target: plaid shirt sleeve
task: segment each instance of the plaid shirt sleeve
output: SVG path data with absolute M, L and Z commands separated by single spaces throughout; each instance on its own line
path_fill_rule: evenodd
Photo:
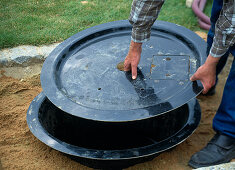
M 133 26 L 132 31 L 132 41 L 140 43 L 148 41 L 150 38 L 151 27 L 157 18 L 161 8 L 164 2 L 164 0 L 133 0 L 129 21 L 132 25 Z
M 224 2 L 222 10 L 218 19 L 216 23 L 215 31 L 215 35 L 214 37 L 212 46 L 210 51 L 210 55 L 211 55 L 214 57 L 220 57 L 224 55 L 226 53 L 230 46 L 232 46 L 235 42 L 235 4 L 234 2 L 235 0 L 224 0 Z

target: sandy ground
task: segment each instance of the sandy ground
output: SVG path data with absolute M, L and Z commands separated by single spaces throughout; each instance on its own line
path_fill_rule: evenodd
M 26 113 L 29 106 L 34 97 L 40 93 L 41 90 L 39 74 L 29 78 L 18 79 L 10 77 L 8 73 L 1 71 L 0 82 L 0 169 L 31 169 L 73 169 L 86 170 L 90 169 L 70 159 L 59 152 L 52 149 L 41 142 L 31 134 L 26 122 Z M 214 132 L 211 127 L 212 125 L 212 120 L 220 102 L 225 81 L 230 68 L 229 64 L 231 64 L 232 58 L 230 58 L 228 63 L 219 78 L 219 82 L 217 86 L 215 95 L 207 97 L 203 96 L 199 96 L 198 99 L 200 103 L 202 111 L 202 118 L 199 126 L 194 133 L 185 141 L 173 149 L 165 152 L 151 161 L 140 164 L 127 168 L 129 170 L 141 170 L 170 169 L 168 170 L 177 169 L 192 169 L 186 165 L 192 154 L 198 151 L 207 144 L 207 143 L 214 134 Z

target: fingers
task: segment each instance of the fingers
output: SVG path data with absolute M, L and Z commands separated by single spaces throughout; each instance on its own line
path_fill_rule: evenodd
M 209 88 L 207 84 L 202 80 L 201 79 L 202 86 L 203 84 L 203 89 L 202 93 L 205 94 L 207 93 L 209 89 L 207 88 Z M 197 77 L 197 73 L 195 73 L 192 77 L 191 75 L 190 81 L 192 81 L 201 80 Z
M 206 83 L 203 79 L 199 79 L 195 73 L 190 79 L 192 81 L 200 80 L 203 86 L 203 90 L 202 93 L 205 94 L 209 91 L 209 89 L 215 84 L 211 83 L 211 84 L 207 82 Z
M 205 82 L 201 81 L 203 86 L 203 90 L 202 93 L 205 94 L 209 91 L 210 88 Z
M 208 82 L 210 83 L 204 82 L 202 82 L 203 86 L 204 89 L 202 93 L 205 94 L 211 89 L 211 86 L 212 88 L 215 84 L 215 80 L 214 82 Z
M 137 64 L 134 64 L 130 62 L 127 60 L 125 60 L 124 65 L 124 71 L 130 71 L 131 69 L 132 75 L 132 79 L 136 79 L 137 77 Z
M 197 79 L 195 75 L 195 73 L 192 77 L 191 75 L 190 81 L 196 81 Z
M 131 64 L 126 62 L 124 62 L 124 71 L 130 71 L 131 68 Z
M 137 77 L 137 65 L 131 65 L 131 63 L 125 62 L 124 65 L 124 71 L 130 71 L 131 69 L 132 75 L 132 79 L 136 79 Z
M 191 81 L 202 80 L 203 78 L 200 73 L 200 66 L 199 69 L 192 75 L 190 79 Z
M 137 75 L 137 65 L 132 65 L 132 79 L 136 79 Z
M 142 43 L 136 43 L 132 41 L 131 42 L 131 43 L 128 54 L 125 59 L 124 66 L 124 71 L 130 71 L 131 69 L 132 75 L 132 79 L 136 79 L 137 77 L 137 67 L 139 63 L 141 55 L 142 47 L 141 48 Z
M 204 88 L 202 92 L 204 94 L 206 94 L 209 90 L 210 89 L 206 89 Z

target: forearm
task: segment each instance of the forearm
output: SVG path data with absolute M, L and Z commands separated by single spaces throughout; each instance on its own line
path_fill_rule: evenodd
M 138 42 L 131 41 L 129 50 L 132 51 L 133 51 L 142 47 L 142 43 L 138 43 Z
M 213 57 L 213 56 L 209 54 L 204 64 L 211 67 L 215 67 L 215 69 L 220 59 L 220 57 Z
M 148 41 L 150 38 L 151 27 L 157 18 L 161 8 L 164 2 L 164 0 L 141 0 L 143 1 L 137 0 L 133 0 L 132 7 L 130 15 L 129 20 L 133 27 L 132 30 L 132 41 L 135 42 L 140 43 Z

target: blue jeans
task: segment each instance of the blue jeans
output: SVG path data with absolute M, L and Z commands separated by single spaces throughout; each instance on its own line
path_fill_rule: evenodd
M 222 99 L 221 103 L 213 120 L 213 127 L 215 131 L 222 133 L 231 137 L 235 138 L 235 60 L 233 60 L 232 66 L 228 77 L 225 85 Z M 215 24 L 219 16 L 223 4 L 223 0 L 214 0 L 212 9 L 211 14 L 211 27 L 208 33 L 207 42 L 207 51 L 208 55 L 213 42 L 213 40 L 215 29 Z M 231 46 L 233 47 L 230 47 L 226 54 L 223 55 L 220 60 L 217 66 L 216 73 L 217 76 L 221 71 L 225 65 L 229 54 L 230 52 L 234 57 L 235 55 L 235 45 Z M 218 79 L 219 78 L 216 78 L 216 84 Z

